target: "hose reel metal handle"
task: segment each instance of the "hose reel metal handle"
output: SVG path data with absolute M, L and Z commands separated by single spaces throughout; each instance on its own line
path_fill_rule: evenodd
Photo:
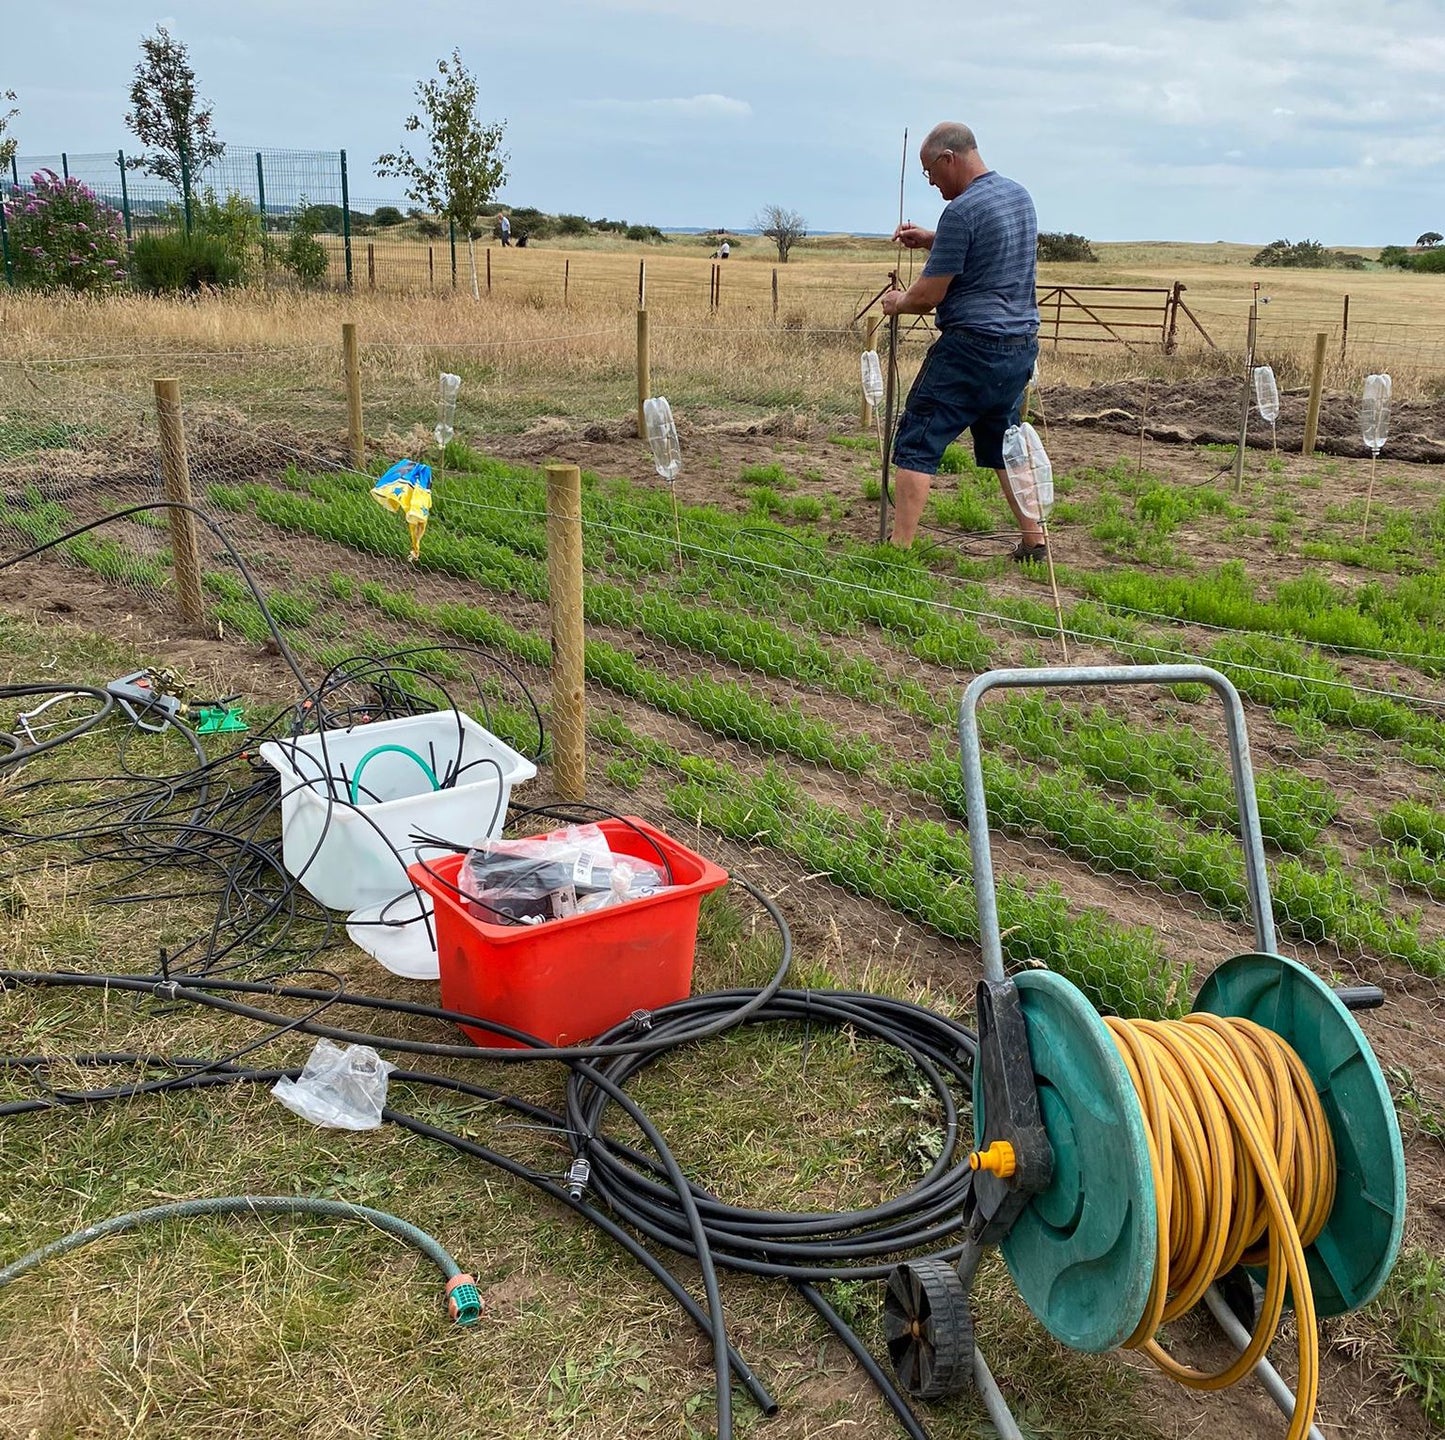
M 1217 670 L 1200 664 L 1084 667 L 1049 667 L 992 671 L 974 678 L 960 701 L 959 730 L 962 775 L 985 980 L 1000 982 L 1005 976 L 990 844 L 977 715 L 979 701 L 990 689 L 1035 687 L 1205 684 L 1217 694 L 1224 705 L 1233 786 L 1239 814 L 1249 904 L 1258 953 L 1276 954 L 1276 938 L 1265 866 L 1261 829 L 1242 703 L 1233 682 Z

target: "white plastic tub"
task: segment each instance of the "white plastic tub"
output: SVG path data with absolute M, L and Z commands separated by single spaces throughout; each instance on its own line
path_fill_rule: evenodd
M 536 766 L 464 713 L 442 711 L 262 743 L 258 755 L 279 773 L 282 791 L 283 864 L 311 895 L 330 909 L 348 911 L 387 900 L 411 888 L 405 867 L 419 857 L 410 836 L 418 831 L 467 846 L 501 833 L 512 786 L 535 777 Z M 437 790 L 418 758 L 443 782 L 455 775 L 455 784 Z

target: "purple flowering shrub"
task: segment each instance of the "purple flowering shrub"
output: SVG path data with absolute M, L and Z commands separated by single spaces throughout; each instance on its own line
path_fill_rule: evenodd
M 78 292 L 106 291 L 126 282 L 126 254 L 122 217 L 76 178 L 62 179 L 49 169 L 32 174 L 30 190 L 13 192 L 5 206 L 16 282 L 47 290 L 66 289 Z

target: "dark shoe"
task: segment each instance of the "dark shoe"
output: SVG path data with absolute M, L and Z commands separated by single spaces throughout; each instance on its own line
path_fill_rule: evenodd
M 1009 553 L 1008 558 L 1015 563 L 1036 562 L 1043 562 L 1047 557 L 1047 545 L 1043 542 L 1030 544 L 1020 541 Z

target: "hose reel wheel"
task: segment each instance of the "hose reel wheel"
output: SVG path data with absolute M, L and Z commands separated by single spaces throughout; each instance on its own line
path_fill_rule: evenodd
M 967 1291 L 952 1262 L 932 1257 L 899 1264 L 889 1276 L 884 1297 L 884 1332 L 890 1358 L 900 1386 L 915 1399 L 934 1400 L 958 1393 L 972 1385 L 975 1341 Z
M 1148 1301 L 1158 1255 L 1158 1216 L 1143 1112 L 1126 1067 L 1105 1024 L 1081 992 L 1065 978 L 1048 970 L 1025 970 L 1014 976 L 1025 1020 L 1042 1121 L 1054 1153 L 1053 1179 L 1019 1216 L 1000 1247 L 1015 1284 L 1032 1313 L 1055 1338 L 1072 1349 L 1098 1353 L 1121 1346 L 1138 1327 Z M 988 1126 L 977 1068 L 974 1087 L 975 1148 L 983 1149 Z
M 1378 1294 L 1395 1263 L 1401 1243 L 1406 1202 L 1403 1146 L 1393 1102 L 1380 1065 L 1357 1022 L 1330 986 L 1299 962 L 1274 954 L 1242 954 L 1223 962 L 1203 983 L 1193 1009 L 1252 1020 L 1282 1037 L 1297 1053 L 1313 1081 L 1332 1134 L 1336 1159 L 1336 1192 L 1329 1220 L 1305 1254 L 1317 1315 L 1330 1316 L 1358 1309 Z

